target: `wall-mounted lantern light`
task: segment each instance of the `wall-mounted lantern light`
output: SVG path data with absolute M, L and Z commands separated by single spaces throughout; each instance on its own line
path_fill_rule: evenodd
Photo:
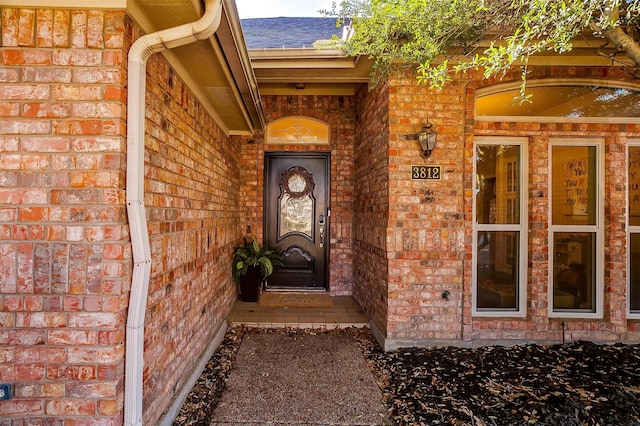
M 436 132 L 433 128 L 432 124 L 428 122 L 424 125 L 424 130 L 418 134 L 418 140 L 421 150 L 420 156 L 423 158 L 428 158 L 431 154 L 436 145 L 436 141 L 437 137 Z

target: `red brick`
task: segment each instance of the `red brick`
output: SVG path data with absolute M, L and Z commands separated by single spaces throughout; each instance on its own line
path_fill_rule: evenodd
M 44 307 L 42 297 L 38 296 L 25 296 L 24 299 L 25 310 L 28 311 L 42 311 Z M 29 289 L 32 291 L 33 293 L 33 289 Z
M 14 83 L 19 82 L 20 77 L 20 73 L 19 69 L 3 67 L 5 68 L 0 68 L 0 82 L 5 83 Z
M 23 399 L 44 398 L 59 398 L 64 397 L 65 386 L 61 383 L 54 383 L 56 384 L 48 383 L 43 384 L 35 383 L 17 383 L 15 386 L 15 397 Z
M 126 133 L 126 126 L 124 125 L 124 121 L 114 120 L 102 120 L 102 130 L 104 135 L 113 135 L 124 136 Z M 106 91 L 109 91 L 108 85 L 105 89 L 105 99 L 108 99 Z M 109 100 L 115 100 L 114 98 Z
M 107 33 L 105 36 L 105 47 L 109 49 L 120 49 L 124 48 L 125 44 L 126 36 L 120 33 L 112 34 Z
M 70 45 L 69 33 L 70 19 L 70 12 L 67 10 L 55 10 L 54 13 L 53 38 L 55 48 L 56 47 L 69 47 Z
M 124 348 L 122 345 L 114 348 L 93 348 L 71 347 L 68 350 L 68 362 L 83 364 L 114 364 L 122 361 L 124 354 Z
M 62 66 L 90 66 L 97 67 L 103 65 L 103 55 L 102 51 L 78 50 L 59 49 L 53 51 L 53 54 L 50 60 L 53 65 Z
M 0 105 L 0 117 L 18 117 L 20 113 L 20 104 L 16 102 L 2 102 Z
M 21 73 L 23 82 L 44 83 L 70 83 L 72 78 L 72 70 L 67 68 L 39 67 L 23 67 Z
M 116 68 L 77 68 L 73 70 L 73 82 L 80 84 L 125 84 L 125 77 L 120 69 Z
M 112 382 L 102 383 L 71 382 L 70 382 L 66 385 L 66 396 L 72 398 L 90 399 L 99 398 L 112 398 L 116 396 L 117 391 L 116 384 Z
M 74 117 L 85 118 L 124 118 L 125 109 L 120 103 L 100 102 L 89 103 L 85 102 L 86 103 L 74 103 L 72 107 L 72 113 Z
M 50 400 L 46 402 L 45 409 L 46 414 L 50 416 L 93 416 L 96 412 L 96 402 L 89 400 L 87 401 L 70 399 L 72 400 Z
M 119 366 L 114 364 L 115 365 L 97 365 L 97 380 L 113 380 L 118 377 L 122 374 L 123 364 Z
M 50 364 L 47 368 L 47 379 L 52 380 L 68 380 L 89 381 L 98 379 L 96 372 L 96 367 L 91 365 L 56 365 Z
M 53 11 L 46 9 L 40 9 L 36 11 L 37 15 L 36 38 L 37 46 L 42 48 L 46 48 L 53 47 Z
M 2 52 L 2 61 L 4 65 L 38 65 L 42 66 L 51 65 L 52 61 L 51 53 L 47 51 L 36 51 L 28 49 L 4 49 Z
M 15 367 L 15 381 L 36 381 L 44 379 L 45 367 L 43 364 L 32 364 L 34 363 L 26 365 L 18 364 Z
M 7 328 L 11 328 L 15 327 L 15 314 L 8 312 L 0 312 L 0 327 Z M 4 361 L 3 362 L 3 358 L 6 354 L 2 352 L 4 351 L 0 351 L 0 363 L 4 362 L 8 362 L 8 360 Z
M 15 418 L 18 416 L 35 416 L 44 414 L 43 404 L 42 400 L 36 399 L 16 399 L 9 401 L 4 401 L 0 406 L 0 417 L 11 418 Z
M 53 86 L 51 94 L 54 100 L 63 101 L 67 100 L 74 101 L 83 101 L 98 100 L 102 99 L 102 87 L 95 85 L 64 84 L 63 84 Z
M 16 350 L 15 360 L 16 364 L 41 364 L 62 363 L 66 361 L 66 350 L 63 348 L 39 347 L 30 347 L 24 348 L 18 347 Z
M 34 246 L 31 244 L 20 244 L 18 247 L 17 263 L 18 267 L 18 281 L 17 292 L 21 294 L 27 294 L 32 293 L 34 289 L 33 280 L 32 264 L 34 256 L 33 254 Z M 42 305 L 39 297 L 35 296 L 24 296 L 25 310 L 28 311 L 39 311 Z
M 23 310 L 23 299 L 21 296 L 17 296 L 7 295 L 4 299 L 4 310 L 11 312 L 17 312 Z M 15 284 L 13 287 L 15 288 Z
M 17 213 L 17 209 L 13 208 L 0 208 L 0 222 L 11 222 L 15 221 L 18 216 Z
M 18 45 L 23 46 L 28 46 L 32 47 L 35 46 L 34 34 L 35 22 L 35 10 L 27 9 L 21 9 L 19 18 L 18 27 Z
M 125 335 L 124 330 L 120 329 L 115 331 L 100 331 L 98 339 L 99 345 L 106 346 L 110 346 L 121 345 L 125 340 Z
M 59 135 L 101 135 L 101 124 L 100 120 L 64 120 L 62 121 L 53 121 L 53 133 Z
M 47 204 L 47 192 L 41 189 L 0 189 L 0 203 L 5 204 L 9 203 L 14 204 Z
M 126 92 L 124 86 L 119 86 L 109 85 L 105 86 L 104 97 L 105 100 L 115 100 L 124 101 L 126 97 Z
M 2 46 L 6 47 L 18 45 L 18 38 L 19 24 L 20 10 L 18 9 L 4 8 L 0 9 L 2 21 L 1 20 L 2 38 Z
M 92 11 L 94 10 L 88 12 L 87 25 L 87 47 L 99 49 L 104 48 L 104 40 L 103 36 L 104 26 L 104 16 L 102 11 Z
M 21 147 L 24 151 L 31 152 L 68 152 L 70 145 L 69 139 L 58 137 L 39 137 L 35 138 L 23 137 L 21 140 Z
M 24 117 L 34 117 L 41 118 L 45 117 L 50 118 L 60 118 L 69 117 L 71 113 L 71 105 L 67 103 L 22 103 L 22 111 L 21 115 Z
M 11 135 L 48 134 L 51 132 L 51 124 L 49 121 L 41 120 L 17 120 L 0 120 L 0 133 L 7 135 Z
M 18 327 L 38 329 L 43 328 L 56 328 L 65 327 L 67 324 L 67 318 L 65 314 L 61 312 L 19 312 L 16 318 L 16 323 Z
M 70 183 L 72 188 L 87 188 L 110 187 L 118 185 L 118 174 L 107 171 L 100 172 L 75 172 L 70 174 Z
M 89 152 L 120 151 L 124 148 L 125 140 L 120 137 L 97 137 L 95 138 L 79 138 L 73 139 L 73 150 L 81 152 Z
M 77 48 L 83 48 L 87 46 L 87 12 L 78 10 L 71 11 L 71 27 L 72 31 L 71 35 L 72 47 Z
M 114 400 L 102 399 L 98 401 L 98 405 L 97 410 L 99 415 L 106 416 L 115 416 L 123 407 L 123 403 L 119 400 Z
M 19 147 L 19 140 L 21 140 L 17 137 L 0 137 L 0 152 L 4 152 L 17 151 Z M 5 179 L 8 175 L 5 174 Z
M 9 100 L 45 100 L 49 99 L 50 91 L 48 87 L 44 85 L 26 84 L 8 84 L 0 86 L 0 99 Z
M 122 324 L 122 317 L 117 313 L 106 313 L 84 312 L 80 312 L 76 313 L 74 312 L 69 314 L 69 327 L 74 328 L 114 328 Z
M 50 202 L 55 205 L 56 204 L 66 205 L 71 204 L 98 204 L 100 200 L 100 194 L 97 190 L 83 189 L 73 190 L 52 190 L 50 194 Z
M 111 67 L 116 66 L 116 67 L 121 66 L 126 63 L 126 57 L 124 53 L 120 50 L 106 50 L 103 55 L 102 62 L 103 66 Z

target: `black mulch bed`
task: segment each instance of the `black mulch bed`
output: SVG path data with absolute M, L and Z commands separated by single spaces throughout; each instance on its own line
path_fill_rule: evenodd
M 348 333 L 356 338 L 387 402 L 390 422 L 399 425 L 640 425 L 640 345 L 600 345 L 582 341 L 550 346 L 531 345 L 506 347 L 494 346 L 475 349 L 448 347 L 432 349 L 417 348 L 405 349 L 384 353 L 377 344 L 368 329 L 325 330 L 267 329 L 230 328 L 181 410 L 173 425 L 206 425 L 215 409 L 244 333 L 282 333 L 297 334 Z

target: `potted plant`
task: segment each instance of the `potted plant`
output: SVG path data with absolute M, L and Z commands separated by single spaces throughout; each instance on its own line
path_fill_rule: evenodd
M 242 300 L 246 302 L 257 302 L 260 292 L 262 282 L 273 272 L 275 266 L 281 266 L 282 264 L 280 253 L 266 245 L 260 245 L 254 237 L 251 240 L 247 241 L 242 245 L 236 246 L 234 250 L 234 255 L 232 263 L 232 273 L 234 281 L 239 284 Z

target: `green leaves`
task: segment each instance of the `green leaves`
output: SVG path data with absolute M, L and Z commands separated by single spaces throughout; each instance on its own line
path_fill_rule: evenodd
M 261 270 L 263 278 L 265 278 L 272 274 L 274 270 L 274 266 L 281 266 L 282 262 L 281 257 L 279 252 L 265 245 L 261 246 L 254 237 L 251 242 L 245 242 L 245 244 L 235 247 L 234 251 L 234 255 L 232 263 L 232 275 L 235 282 L 239 282 L 239 277 L 246 274 L 249 267 L 259 266 Z
M 640 1 L 636 0 L 379 0 L 343 0 L 339 14 L 344 18 L 353 17 L 354 36 L 343 46 L 348 55 L 362 55 L 375 58 L 372 80 L 377 82 L 392 65 L 401 63 L 418 65 L 418 80 L 433 87 L 441 87 L 451 80 L 451 73 L 483 68 L 485 78 L 504 73 L 515 65 L 526 64 L 531 56 L 541 51 L 568 52 L 573 49 L 573 41 L 586 29 L 613 39 L 612 28 L 628 31 L 638 27 L 640 20 Z M 639 65 L 640 61 L 632 54 L 636 48 L 640 59 L 640 46 L 637 37 L 632 45 L 613 42 L 624 51 Z M 489 47 L 481 48 L 479 41 L 493 40 Z M 526 77 L 523 81 L 523 92 L 526 85 Z

